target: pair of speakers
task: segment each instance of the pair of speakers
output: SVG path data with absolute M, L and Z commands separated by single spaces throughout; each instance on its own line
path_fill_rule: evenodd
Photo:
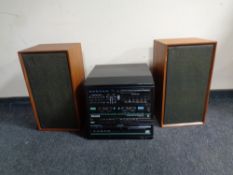
M 194 38 L 187 38 L 185 39 L 176 39 L 156 40 L 154 44 L 154 60 L 152 68 L 156 87 L 155 98 L 155 114 L 161 122 L 161 127 L 170 126 L 176 126 L 200 124 L 204 123 L 207 106 L 215 52 L 216 46 L 216 42 L 212 41 Z M 49 44 L 39 45 L 19 52 L 19 57 L 30 98 L 34 114 L 37 124 L 38 130 L 49 130 L 76 131 L 80 130 L 81 125 L 82 107 L 80 106 L 84 103 L 82 98 L 82 84 L 85 79 L 81 46 L 79 43 L 68 44 Z

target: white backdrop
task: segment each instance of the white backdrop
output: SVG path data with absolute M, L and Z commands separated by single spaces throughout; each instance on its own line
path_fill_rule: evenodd
M 83 52 L 86 76 L 96 64 L 144 62 L 149 63 L 152 58 L 153 52 L 152 48 L 154 39 L 162 38 L 185 37 L 199 37 L 216 40 L 218 41 L 218 45 L 212 85 L 211 89 L 228 89 L 233 88 L 233 13 L 233 0 L 177 0 L 173 1 L 169 0 L 19 0 L 0 0 L 0 97 L 23 96 L 27 95 L 26 88 L 17 55 L 17 51 L 37 44 L 46 43 L 81 42 Z

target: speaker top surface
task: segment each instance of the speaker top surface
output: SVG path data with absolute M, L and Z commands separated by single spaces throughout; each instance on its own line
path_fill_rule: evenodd
M 157 42 L 158 42 L 164 45 L 170 46 L 185 45 L 197 45 L 208 44 L 212 44 L 217 43 L 216 41 L 204 39 L 198 38 L 174 38 L 172 39 L 159 39 L 154 41 Z
M 20 53 L 37 52 L 60 52 L 70 50 L 68 49 L 72 48 L 76 46 L 79 46 L 80 48 L 81 44 L 79 43 L 61 43 L 57 44 L 41 44 L 25 49 L 21 51 L 18 52 Z

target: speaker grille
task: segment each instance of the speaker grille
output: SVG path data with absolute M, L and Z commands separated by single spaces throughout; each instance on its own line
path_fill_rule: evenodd
M 164 124 L 182 123 L 189 122 L 195 122 L 203 120 L 203 115 L 205 104 L 206 91 L 208 87 L 209 75 L 211 64 L 213 45 L 193 45 L 191 46 L 177 46 L 168 48 L 167 74 L 165 106 Z
M 40 122 L 42 128 L 77 128 L 77 124 L 75 108 L 73 99 L 72 94 L 72 89 L 68 63 L 66 52 L 58 52 L 56 53 L 37 53 L 23 54 L 23 59 L 25 67 L 30 84 L 38 115 Z

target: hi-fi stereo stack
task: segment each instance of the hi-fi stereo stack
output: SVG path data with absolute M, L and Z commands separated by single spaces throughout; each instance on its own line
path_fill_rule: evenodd
M 84 83 L 86 91 L 87 103 L 87 115 L 88 119 L 87 123 L 88 129 L 88 134 L 90 138 L 152 138 L 153 134 L 153 122 L 152 122 L 154 103 L 154 81 L 148 66 L 145 64 L 124 64 L 120 65 L 101 65 L 94 67 L 93 71 L 89 75 Z
M 86 131 L 89 138 L 153 138 L 153 125 L 156 116 L 162 127 L 167 127 L 193 125 L 200 125 L 205 123 L 211 79 L 212 75 L 216 46 L 216 42 L 208 40 L 196 38 L 183 38 L 181 39 L 165 39 L 155 40 L 154 45 L 154 54 L 153 63 L 150 68 L 145 64 L 127 64 L 105 65 L 96 65 L 85 80 L 83 61 L 81 47 L 80 43 L 52 44 L 42 44 L 19 52 L 20 61 L 28 91 L 37 126 L 39 130 L 65 131 L 78 131 L 82 128 Z

